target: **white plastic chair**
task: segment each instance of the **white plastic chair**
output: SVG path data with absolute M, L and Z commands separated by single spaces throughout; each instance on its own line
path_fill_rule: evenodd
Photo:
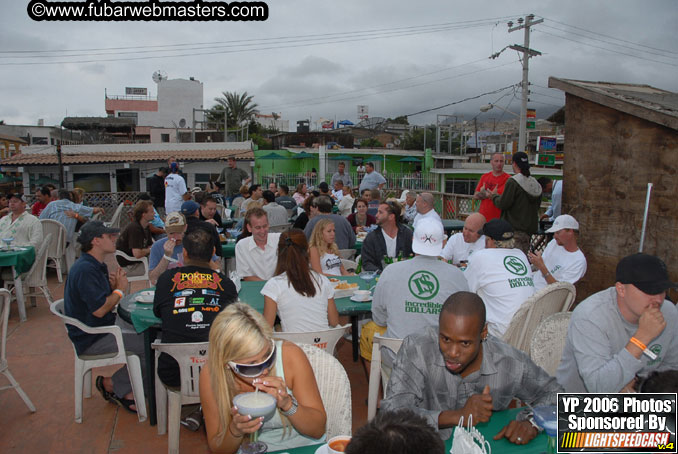
M 345 259 L 341 259 L 342 264 L 345 270 L 350 271 L 355 271 L 357 268 L 357 262 L 350 260 Z
M 381 337 L 378 333 L 373 338 L 372 356 L 368 389 L 368 410 L 367 417 L 368 421 L 372 420 L 376 414 L 380 381 L 385 395 L 388 382 L 382 374 L 381 346 L 388 348 L 395 353 L 398 353 L 403 341 L 403 339 Z
M 333 355 L 336 345 L 339 340 L 347 331 L 351 324 L 346 325 L 319 331 L 305 332 L 273 332 L 273 338 L 292 342 L 312 345 Z
M 139 262 L 143 264 L 144 268 L 144 272 L 142 275 L 134 276 L 127 276 L 128 283 L 127 292 L 129 295 L 131 287 L 131 283 L 137 281 L 147 281 L 148 287 L 152 286 L 149 276 L 149 268 L 148 257 L 136 258 L 128 255 L 122 251 L 116 249 L 115 255 L 116 259 L 120 257 L 130 262 Z M 120 267 L 124 269 L 126 267 Z
M 567 282 L 555 282 L 538 291 L 525 301 L 515 313 L 504 335 L 503 340 L 507 343 L 525 352 L 529 352 L 529 345 L 534 331 L 541 322 L 547 317 L 555 313 L 567 311 L 574 300 L 576 293 L 575 287 L 571 284 Z
M 66 251 L 67 234 L 65 226 L 56 220 L 46 219 L 40 219 L 43 229 L 43 234 L 46 235 L 51 233 L 53 235 L 53 239 L 48 250 L 47 258 L 54 263 L 46 265 L 56 269 L 58 281 L 63 282 L 62 272 L 64 256 Z
M 151 345 L 155 352 L 155 381 L 157 426 L 158 434 L 168 433 L 168 453 L 173 454 L 179 454 L 181 405 L 200 403 L 199 388 L 199 374 L 207 359 L 209 342 L 197 343 L 164 344 L 157 340 Z M 166 387 L 159 378 L 157 372 L 158 359 L 161 353 L 165 353 L 173 357 L 180 366 L 181 385 L 180 389 Z
M 349 249 L 339 249 L 339 254 L 338 254 L 341 259 L 351 260 L 355 260 L 356 254 L 356 250 L 353 248 Z
M 11 296 L 8 290 L 4 289 L 0 289 L 0 321 L 1 325 L 0 334 L 0 371 L 10 382 L 9 386 L 0 387 L 0 391 L 14 388 L 31 412 L 36 412 L 36 409 L 29 397 L 23 390 L 10 372 L 8 367 L 8 363 L 6 353 L 6 348 L 8 329 L 8 322 Z
M 314 373 L 323 404 L 327 415 L 326 432 L 327 439 L 340 435 L 351 435 L 352 427 L 352 408 L 350 383 L 345 370 L 339 361 L 328 353 L 312 345 L 306 344 L 299 344 L 309 360 Z
M 53 237 L 51 233 L 45 235 L 43 241 L 39 247 L 37 252 L 35 261 L 30 269 L 22 280 L 24 286 L 28 288 L 28 292 L 24 291 L 24 297 L 31 297 L 32 306 L 36 306 L 35 298 L 43 295 L 50 305 L 53 301 L 53 299 L 48 286 L 46 272 L 47 256 Z M 35 289 L 32 293 L 30 290 L 31 288 Z
M 110 222 L 104 224 L 108 226 L 108 227 L 119 228 L 121 223 L 122 213 L 124 206 L 124 202 L 121 202 L 117 207 L 112 217 Z
M 532 337 L 530 345 L 530 356 L 533 361 L 550 375 L 555 376 L 558 367 L 561 360 L 563 350 L 566 343 L 569 324 L 572 312 L 561 312 L 552 315 L 546 318 L 539 324 Z
M 89 334 L 110 334 L 114 336 L 117 344 L 117 351 L 112 353 L 97 355 L 78 355 L 74 345 L 75 365 L 75 419 L 76 423 L 82 423 L 83 409 L 83 397 L 91 397 L 92 380 L 91 368 L 122 364 L 127 366 L 133 393 L 139 421 L 143 423 L 147 418 L 147 414 L 140 360 L 138 356 L 126 353 L 123 342 L 121 328 L 115 325 L 100 327 L 90 327 L 76 319 L 65 315 L 63 299 L 56 301 L 50 305 L 51 312 L 61 318 L 65 326 L 71 325 Z

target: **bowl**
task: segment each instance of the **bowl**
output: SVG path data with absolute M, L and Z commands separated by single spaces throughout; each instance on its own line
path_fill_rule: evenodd
M 277 404 L 277 400 L 269 394 L 259 391 L 261 392 L 249 392 L 236 395 L 233 399 L 233 404 L 238 408 L 238 412 L 242 415 L 249 415 L 253 418 L 264 416 L 266 421 L 273 416 Z
M 336 436 L 331 438 L 328 442 L 327 447 L 327 452 L 331 454 L 340 454 L 345 452 L 346 447 L 351 440 L 351 436 L 343 435 L 339 435 L 341 436 Z
M 371 296 L 371 292 L 368 290 L 358 290 L 354 291 L 353 296 L 358 300 L 365 301 L 369 300 Z
M 375 271 L 364 271 L 359 274 L 359 276 L 360 278 L 366 281 L 369 281 L 373 279 L 377 276 L 377 272 Z

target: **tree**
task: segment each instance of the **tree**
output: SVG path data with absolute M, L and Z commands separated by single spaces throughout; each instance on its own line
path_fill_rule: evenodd
M 234 92 L 222 92 L 223 96 L 215 98 L 216 104 L 208 111 L 207 116 L 208 121 L 216 123 L 218 128 L 223 126 L 224 120 L 224 111 L 228 110 L 227 125 L 229 128 L 242 126 L 243 123 L 250 120 L 258 113 L 257 104 L 253 102 L 253 97 L 245 91 L 241 94 Z

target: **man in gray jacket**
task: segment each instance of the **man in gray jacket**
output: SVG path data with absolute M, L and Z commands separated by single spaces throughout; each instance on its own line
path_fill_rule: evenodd
M 368 234 L 363 243 L 361 251 L 363 269 L 367 271 L 383 271 L 384 258 L 396 259 L 401 258 L 408 259 L 412 254 L 412 241 L 413 235 L 412 230 L 402 223 L 402 206 L 396 202 L 382 202 L 379 206 L 376 217 L 378 228 Z
M 317 222 L 321 219 L 327 218 L 332 220 L 335 225 L 335 242 L 339 249 L 347 249 L 352 248 L 355 244 L 355 234 L 349 222 L 342 216 L 335 214 L 331 214 L 332 208 L 332 200 L 327 196 L 322 195 L 313 199 L 312 206 L 318 210 L 318 214 L 309 221 L 304 230 L 305 236 L 309 239 Z

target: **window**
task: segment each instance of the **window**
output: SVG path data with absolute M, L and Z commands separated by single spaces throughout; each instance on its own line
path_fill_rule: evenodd
M 169 133 L 165 133 L 161 134 L 161 141 L 162 143 L 166 143 L 170 142 L 170 137 Z

